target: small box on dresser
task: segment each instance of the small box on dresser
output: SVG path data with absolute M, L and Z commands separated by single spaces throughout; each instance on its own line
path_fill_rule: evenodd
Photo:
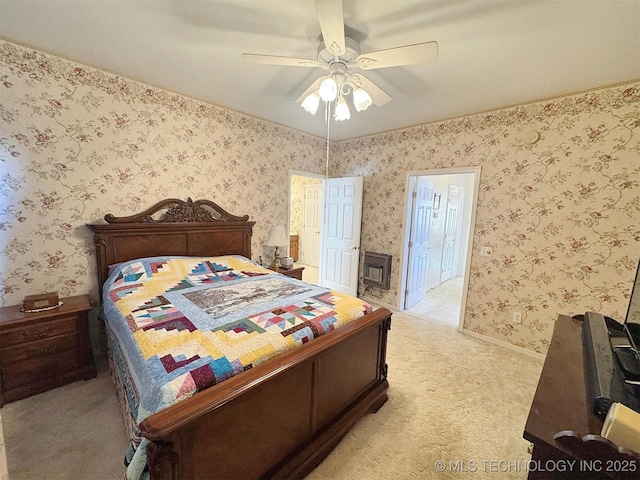
M 79 380 L 86 380 L 96 376 L 96 369 L 92 354 L 89 334 L 88 313 L 91 308 L 89 297 L 84 295 L 59 299 L 63 305 L 53 309 L 30 313 L 21 311 L 21 305 L 0 308 L 0 405 L 4 404 L 55 388 Z

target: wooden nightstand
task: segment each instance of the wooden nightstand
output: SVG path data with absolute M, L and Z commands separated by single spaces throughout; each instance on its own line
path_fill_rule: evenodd
M 0 308 L 0 405 L 4 404 L 55 388 L 79 380 L 85 380 L 95 377 L 97 372 L 92 355 L 89 333 L 88 313 L 91 308 L 89 297 L 84 295 L 59 299 L 64 304 L 55 309 L 34 313 L 25 313 L 20 311 L 21 305 Z
M 305 267 L 296 267 L 298 268 L 293 268 L 286 270 L 282 268 L 278 268 L 278 273 L 280 273 L 289 277 L 295 278 L 299 280 L 302 280 L 302 273 Z

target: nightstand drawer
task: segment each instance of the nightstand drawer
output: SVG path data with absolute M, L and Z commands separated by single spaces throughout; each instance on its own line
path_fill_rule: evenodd
M 43 357 L 65 351 L 77 349 L 77 335 L 74 333 L 70 333 L 27 343 L 4 348 L 1 355 L 3 365 L 7 367 L 11 364 L 29 360 L 35 357 Z
M 6 329 L 0 337 L 0 347 L 7 347 L 33 341 L 40 340 L 59 335 L 76 332 L 76 327 L 77 315 L 69 315 L 50 319 L 52 320 L 42 321 L 29 325 L 24 325 L 14 328 Z
M 67 372 L 72 371 L 78 368 L 78 353 L 75 349 L 66 352 L 40 357 L 33 357 L 30 359 L 22 362 L 9 365 L 3 365 L 2 390 L 10 390 L 16 388 L 33 384 L 37 384 L 59 376 Z

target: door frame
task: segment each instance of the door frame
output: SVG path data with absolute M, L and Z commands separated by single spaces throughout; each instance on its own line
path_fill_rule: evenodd
M 291 188 L 292 176 L 296 176 L 325 180 L 329 178 L 322 174 L 318 174 L 307 172 L 295 170 L 289 170 L 288 174 L 287 203 L 287 233 L 290 237 L 291 233 L 291 193 L 292 189 Z M 322 239 L 322 230 L 323 226 L 321 221 L 320 228 L 320 235 Z M 319 260 L 321 263 L 322 260 L 319 253 Z M 323 211 L 321 215 L 325 215 Z M 325 199 L 322 199 L 323 204 Z M 321 244 L 320 247 L 321 250 Z
M 404 206 L 400 263 L 401 268 L 399 281 L 398 302 L 397 307 L 400 311 L 404 310 L 407 284 L 408 264 L 409 259 L 408 244 L 411 228 L 411 219 L 410 214 L 412 183 L 414 177 L 423 176 L 474 174 L 473 189 L 471 193 L 471 209 L 469 221 L 470 226 L 467 239 L 466 258 L 464 265 L 464 272 L 463 289 L 458 327 L 458 331 L 463 331 L 465 313 L 470 274 L 470 268 L 475 227 L 481 169 L 480 165 L 474 167 L 452 168 L 432 170 L 406 171 Z

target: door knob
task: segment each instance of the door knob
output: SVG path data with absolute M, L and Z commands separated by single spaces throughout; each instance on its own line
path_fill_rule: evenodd
M 357 250 L 359 247 L 356 245 L 352 246 L 353 251 L 354 250 Z

